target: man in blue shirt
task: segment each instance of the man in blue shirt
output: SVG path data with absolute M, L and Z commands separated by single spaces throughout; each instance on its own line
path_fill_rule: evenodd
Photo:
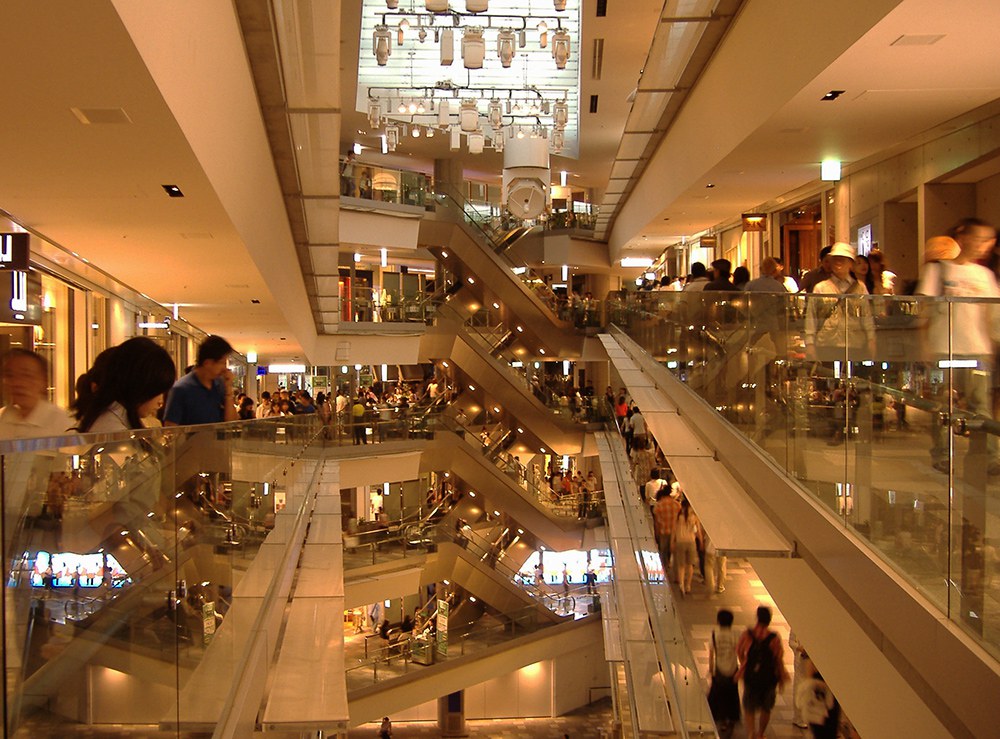
M 233 376 L 227 365 L 228 356 L 233 350 L 230 344 L 221 337 L 213 335 L 206 338 L 199 347 L 196 366 L 174 384 L 169 393 L 164 414 L 164 426 L 175 426 L 214 423 L 237 420 L 238 413 L 233 401 Z

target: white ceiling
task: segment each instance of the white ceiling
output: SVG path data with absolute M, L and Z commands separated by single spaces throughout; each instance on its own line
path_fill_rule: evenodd
M 134 0 L 77 0 L 52 13 L 40 3 L 6 3 L 0 6 L 0 62 L 7 73 L 0 109 L 0 206 L 28 225 L 164 304 L 181 303 L 183 315 L 200 328 L 228 336 L 240 350 L 256 349 L 264 358 L 289 359 L 303 352 L 294 331 L 305 325 L 282 314 L 268 285 L 301 283 L 292 244 L 275 244 L 275 258 L 262 268 L 261 244 L 248 248 L 251 237 L 215 184 L 159 90 L 114 7 L 129 6 L 135 17 L 151 11 Z M 983 30 L 1000 28 L 1000 4 L 960 0 L 870 0 L 865 11 L 886 10 L 813 75 L 762 112 L 725 104 L 736 89 L 715 90 L 713 108 L 694 127 L 672 127 L 659 150 L 685 152 L 647 171 L 639 185 L 653 193 L 637 218 L 616 225 L 613 238 L 623 250 L 656 253 L 664 246 L 815 181 L 820 158 L 838 155 L 848 166 L 933 131 L 958 126 L 975 117 L 975 109 L 1000 97 L 1000 70 Z M 630 108 L 627 98 L 637 84 L 663 4 L 660 0 L 609 3 L 608 18 L 595 18 L 596 0 L 583 0 L 583 42 L 579 44 L 582 100 L 599 95 L 599 113 L 581 115 L 581 159 L 553 158 L 553 171 L 568 169 L 573 182 L 603 194 Z M 749 57 L 761 74 L 747 81 L 767 93 L 806 60 L 780 56 L 784 35 L 805 34 L 805 46 L 817 46 L 858 16 L 829 6 L 805 10 L 796 5 L 781 12 L 795 19 L 758 38 Z M 361 3 L 341 3 L 341 88 L 353 92 L 356 88 Z M 394 161 L 430 172 L 434 158 L 450 157 L 444 136 L 400 152 Z M 339 151 L 354 141 L 374 145 L 364 114 L 344 112 Z M 71 110 L 75 108 L 124 111 L 130 122 L 83 125 Z M 499 178 L 501 162 L 495 154 L 463 159 L 467 174 Z M 762 119 L 732 145 L 719 143 L 749 111 Z M 891 45 L 905 34 L 944 36 L 932 45 Z M 340 90 L 312 90 L 304 62 L 300 89 L 313 102 Z M 593 79 L 594 39 L 605 39 L 602 78 Z M 181 185 L 186 197 L 172 200 L 161 190 L 161 184 Z M 848 90 L 836 103 L 821 103 L 818 98 L 829 89 Z M 259 187 L 259 203 L 271 214 L 274 197 Z M 321 68 L 330 54 L 303 48 Z M 735 42 L 746 7 L 723 45 Z M 172 36 L 172 53 L 193 54 Z M 329 132 L 318 131 L 321 148 L 330 150 Z M 761 0 L 748 0 L 748 9 L 767 8 Z M 323 172 L 315 172 L 317 186 L 327 187 Z M 693 154 L 715 148 L 692 165 Z M 254 209 L 253 195 L 247 195 L 244 208 Z M 179 9 L 201 7 L 179 0 Z
M 0 6 L 0 67 L 6 70 L 0 111 L 0 205 L 21 222 L 95 264 L 137 290 L 164 304 L 181 303 L 181 315 L 205 330 L 225 335 L 242 353 L 253 348 L 263 356 L 292 357 L 302 352 L 268 289 L 267 277 L 261 274 L 160 93 L 110 1 L 82 0 L 61 5 L 58 13 L 41 3 L 5 3 Z M 83 125 L 72 112 L 72 108 L 123 110 L 130 122 Z M 162 189 L 163 184 L 177 184 L 186 195 L 170 199 Z

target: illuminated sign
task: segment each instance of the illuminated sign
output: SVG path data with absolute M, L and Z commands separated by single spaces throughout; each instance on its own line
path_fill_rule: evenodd
M 1 233 L 0 238 L 0 270 L 14 270 L 27 271 L 29 264 L 29 235 L 25 233 Z

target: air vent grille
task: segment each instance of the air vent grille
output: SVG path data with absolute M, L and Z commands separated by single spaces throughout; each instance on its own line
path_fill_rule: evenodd
M 590 98 L 589 112 L 595 115 L 598 111 L 598 95 L 591 95 Z

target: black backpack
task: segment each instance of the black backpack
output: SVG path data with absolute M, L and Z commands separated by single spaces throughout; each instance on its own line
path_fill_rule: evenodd
M 748 650 L 744 672 L 744 679 L 747 688 L 756 691 L 766 691 L 777 685 L 778 681 L 774 654 L 770 646 L 771 640 L 777 636 L 774 632 L 769 632 L 766 637 L 758 640 L 750 630 L 752 641 Z

